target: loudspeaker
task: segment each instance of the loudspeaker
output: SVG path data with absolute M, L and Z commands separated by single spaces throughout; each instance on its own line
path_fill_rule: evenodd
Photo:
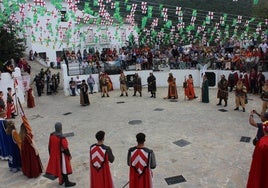
M 133 87 L 133 81 L 135 74 L 133 74 L 125 76 L 127 77 L 127 81 L 128 85 L 127 83 L 128 87 Z
M 211 87 L 215 87 L 216 85 L 216 74 L 213 72 L 205 72 L 206 75 L 209 82 L 209 86 Z

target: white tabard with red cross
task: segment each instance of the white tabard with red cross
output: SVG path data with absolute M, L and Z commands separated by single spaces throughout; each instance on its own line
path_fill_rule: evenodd
M 93 166 L 97 169 L 100 169 L 102 166 L 105 160 L 105 156 L 106 150 L 99 146 L 95 145 L 96 146 L 91 147 L 90 153 L 91 157 L 91 162 Z
M 144 171 L 144 170 L 148 165 L 149 157 L 149 153 L 142 149 L 135 149 L 135 150 L 131 152 L 131 166 L 135 168 L 137 172 L 141 175 Z

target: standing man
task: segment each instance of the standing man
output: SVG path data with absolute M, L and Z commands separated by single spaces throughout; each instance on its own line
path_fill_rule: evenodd
M 138 74 L 139 73 L 135 73 L 133 80 L 134 93 L 133 96 L 136 96 L 136 92 L 139 92 L 141 98 L 142 96 L 142 88 L 141 79 Z
M 106 93 L 107 97 L 109 97 L 108 88 L 109 79 L 107 77 L 105 73 L 101 73 L 100 76 L 100 83 L 102 94 L 102 98 L 103 96 L 104 98 Z
M 156 163 L 155 156 L 153 150 L 150 149 L 146 147 L 144 147 L 145 138 L 145 134 L 143 133 L 138 133 L 136 136 L 137 146 L 132 147 L 128 150 L 127 163 L 129 167 L 130 165 L 129 182 L 129 188 L 150 188 L 153 186 L 152 181 L 152 173 L 151 169 L 153 169 L 156 167 Z
M 245 102 L 247 90 L 245 85 L 244 87 L 242 80 L 241 79 L 239 80 L 238 81 L 235 88 L 235 96 L 236 108 L 233 110 L 239 110 L 239 106 L 241 105 L 243 109 L 243 112 L 245 112 Z
M 3 93 L 4 92 L 0 91 L 0 110 L 6 110 L 6 107 L 5 102 L 3 97 Z
M 266 112 L 266 111 L 268 107 L 268 80 L 267 80 L 262 88 L 261 98 L 263 102 L 262 103 L 262 113 Z
M 260 94 L 262 93 L 262 89 L 265 83 L 265 77 L 261 70 L 260 70 L 257 76 L 257 93 Z
M 250 113 L 249 120 L 249 124 L 258 129 L 257 132 L 257 133 L 254 139 L 253 140 L 253 145 L 257 145 L 256 144 L 264 135 L 263 130 L 262 126 L 263 128 L 263 122 L 268 121 L 268 112 L 262 113 L 260 114 L 258 113 L 254 110 L 253 109 Z M 258 123 L 254 120 L 254 114 L 258 115 L 260 117 L 261 121 L 262 122 Z
M 71 77 L 71 80 L 69 82 L 69 87 L 71 92 L 71 96 L 76 96 L 76 90 L 75 92 L 76 88 L 76 84 L 74 80 L 73 81 L 73 77 Z
M 104 142 L 105 132 L 103 131 L 98 131 L 95 136 L 96 140 L 97 138 L 97 143 L 92 145 L 91 144 L 90 151 L 90 187 L 93 188 L 112 188 L 114 187 L 112 178 L 110 170 L 109 161 L 111 164 L 114 160 L 114 156 L 110 147 L 103 144 Z
M 41 76 L 40 72 L 38 75 L 36 75 L 33 81 L 34 82 L 35 82 L 36 87 L 38 96 L 40 97 L 42 95 L 43 85 L 43 81 L 41 77 Z
M 248 181 L 247 184 L 247 188 L 261 188 L 268 187 L 268 181 L 267 177 L 268 171 L 268 166 L 267 162 L 268 154 L 268 121 L 267 121 L 263 123 L 263 131 L 264 135 L 257 143 L 255 147 L 252 159 L 251 167 L 249 173 Z
M 148 79 L 147 77 L 148 88 L 148 92 L 151 92 L 151 98 L 156 98 L 156 79 L 154 75 L 152 74 L 154 73 L 150 73 Z
M 80 89 L 82 82 L 82 81 L 78 75 L 77 76 L 75 82 L 77 88 L 76 88 L 79 95 L 80 93 Z
M 225 77 L 225 75 L 221 75 L 221 79 L 218 83 L 218 89 L 217 98 L 219 98 L 219 103 L 216 105 L 222 105 L 222 101 L 223 99 L 225 103 L 224 107 L 228 106 L 227 105 L 228 95 L 228 82 Z
M 65 187 L 71 187 L 76 185 L 76 183 L 70 182 L 68 178 L 68 174 L 72 174 L 71 159 L 72 158 L 68 147 L 68 143 L 67 139 L 63 136 L 62 131 L 62 124 L 58 121 L 55 125 L 55 132 L 51 133 L 50 135 L 48 148 L 49 152 L 49 158 L 48 165 L 46 170 L 46 174 L 53 175 L 54 177 L 59 178 L 59 184 L 61 185 L 65 183 Z
M 230 90 L 228 91 L 232 92 L 235 85 L 236 85 L 238 78 L 238 73 L 234 71 L 234 68 L 232 68 L 232 69 L 228 76 L 228 84 L 230 88 Z
M 94 84 L 95 86 L 95 81 L 93 77 L 92 78 L 92 74 L 90 74 L 87 80 L 88 85 L 90 90 L 90 93 L 93 94 Z
M 122 71 L 119 78 L 120 86 L 121 93 L 120 97 L 122 97 L 125 91 L 125 95 L 128 96 L 127 87 L 127 78 L 123 72 L 124 71 Z

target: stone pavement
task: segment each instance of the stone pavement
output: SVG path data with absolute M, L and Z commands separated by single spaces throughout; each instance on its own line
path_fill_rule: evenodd
M 49 134 L 54 131 L 54 124 L 58 121 L 62 122 L 64 133 L 74 132 L 74 136 L 68 138 L 72 157 L 73 174 L 69 176 L 71 181 L 75 181 L 78 188 L 89 188 L 89 146 L 95 142 L 95 133 L 100 129 L 106 132 L 105 144 L 111 146 L 116 159 L 111 165 L 111 170 L 114 182 L 115 188 L 122 188 L 128 181 L 128 167 L 126 162 L 127 152 L 129 147 L 136 145 L 135 135 L 139 132 L 144 132 L 146 136 L 146 146 L 154 150 L 156 156 L 157 166 L 153 173 L 154 177 L 153 182 L 155 188 L 245 188 L 254 148 L 251 142 L 255 135 L 257 130 L 248 124 L 249 111 L 254 108 L 259 112 L 261 108 L 261 101 L 258 96 L 249 95 L 249 103 L 246 108 L 246 112 L 234 111 L 234 93 L 229 93 L 228 107 L 217 106 L 216 89 L 210 89 L 210 103 L 204 104 L 200 102 L 200 88 L 195 88 L 198 98 L 192 101 L 184 100 L 183 88 L 178 88 L 179 98 L 177 102 L 162 99 L 167 95 L 167 88 L 158 88 L 156 99 L 151 98 L 145 87 L 142 97 L 132 97 L 133 91 L 129 90 L 129 97 L 119 97 L 121 91 L 117 90 L 110 92 L 110 97 L 101 98 L 101 93 L 90 95 L 90 106 L 82 107 L 79 103 L 79 97 L 64 96 L 61 89 L 57 95 L 35 97 L 36 107 L 32 109 L 27 109 L 26 104 L 23 104 L 26 115 L 33 129 L 34 137 L 45 170 L 48 159 L 48 153 L 47 149 Z M 27 188 L 49 188 L 60 187 L 57 180 L 52 181 L 42 176 L 36 179 L 28 179 L 20 173 L 9 173 L 7 161 L 0 161 L 0 188 L 10 187 Z M 185 182 L 168 185 L 165 179 L 181 175 L 185 178 Z M 239 142 L 242 136 L 251 138 L 250 142 Z M 18 131 L 21 121 L 18 116 L 15 120 Z M 226 112 L 218 111 L 221 109 L 227 110 Z

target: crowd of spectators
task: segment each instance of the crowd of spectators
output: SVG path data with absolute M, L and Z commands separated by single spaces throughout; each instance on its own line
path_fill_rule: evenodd
M 90 49 L 84 49 L 82 54 L 80 50 L 76 51 L 66 52 L 66 56 L 69 63 L 75 62 L 79 64 L 82 69 L 85 70 L 90 66 L 91 72 L 89 73 L 95 73 L 99 71 L 103 68 L 103 64 L 112 61 L 119 61 L 121 70 L 129 70 L 132 64 L 135 70 L 154 70 L 158 68 L 158 66 L 167 66 L 171 69 L 196 69 L 200 68 L 200 65 L 209 64 L 208 69 L 230 70 L 232 69 L 242 71 L 249 71 L 253 68 L 258 71 L 259 66 L 263 67 L 268 60 L 268 42 L 263 40 L 260 44 L 250 40 L 241 42 L 233 40 L 229 40 L 224 44 L 213 46 L 200 46 L 196 45 L 180 46 L 172 45 L 164 47 L 155 46 L 153 49 L 147 46 L 133 48 L 125 47 L 120 48 L 118 51 L 116 49 L 104 48 L 100 53 L 98 50 Z M 88 74 L 84 71 L 85 74 Z

